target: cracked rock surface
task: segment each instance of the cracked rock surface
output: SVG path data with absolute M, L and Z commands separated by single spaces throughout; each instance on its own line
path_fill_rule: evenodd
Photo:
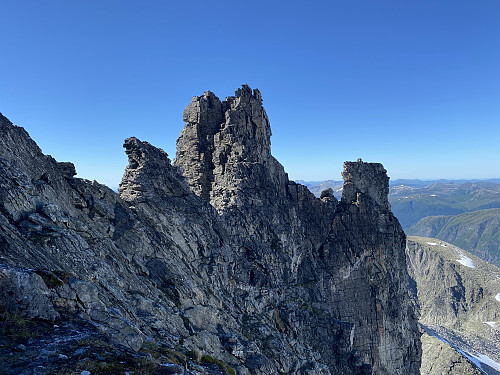
M 42 314 L 34 317 L 29 308 L 8 312 L 61 323 L 69 314 L 82 325 L 91 324 L 99 334 L 136 355 L 152 353 L 153 359 L 174 365 L 179 360 L 175 371 L 222 372 L 244 374 L 419 374 L 420 362 L 420 335 L 408 292 L 404 233 L 387 205 L 388 178 L 382 165 L 362 162 L 345 162 L 343 175 L 345 196 L 339 201 L 330 193 L 316 199 L 306 187 L 289 180 L 282 165 L 270 154 L 271 129 L 259 92 L 244 85 L 222 102 L 211 91 L 193 99 L 184 112 L 185 127 L 177 142 L 177 155 L 173 165 L 164 151 L 136 138 L 128 138 L 124 145 L 129 161 L 117 194 L 99 183 L 76 178 L 72 163 L 59 163 L 43 153 L 22 128 L 13 125 L 3 116 L 0 120 L 0 261 L 5 267 L 34 270 L 47 285 L 32 291 L 39 297 Z M 0 302 L 9 311 L 9 298 L 1 297 Z

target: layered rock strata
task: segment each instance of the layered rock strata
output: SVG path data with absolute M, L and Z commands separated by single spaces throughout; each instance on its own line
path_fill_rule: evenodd
M 304 186 L 292 182 L 270 151 L 271 130 L 259 91 L 244 86 L 222 102 L 210 91 L 193 99 L 184 112 L 185 127 L 177 143 L 177 155 L 173 166 L 165 152 L 133 137 L 124 141 L 129 161 L 117 194 L 99 183 L 74 178 L 74 166 L 44 156 L 25 131 L 0 118 L 0 263 L 44 272 L 62 282 L 39 292 L 50 299 L 54 312 L 48 308 L 49 317 L 68 309 L 91 321 L 114 340 L 139 352 L 150 341 L 184 352 L 199 352 L 220 359 L 242 374 L 302 373 L 317 374 L 419 374 L 420 344 L 416 320 L 409 300 L 405 253 L 405 237 L 387 202 L 388 179 L 383 166 L 360 161 L 344 164 L 345 194 L 339 202 L 330 193 L 316 199 Z

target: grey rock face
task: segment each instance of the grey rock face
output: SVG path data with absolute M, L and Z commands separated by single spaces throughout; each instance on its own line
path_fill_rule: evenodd
M 449 243 L 437 239 L 420 237 L 408 237 L 407 250 L 409 273 L 415 283 L 418 308 L 420 313 L 420 323 L 426 332 L 422 337 L 423 350 L 421 374 L 446 374 L 467 373 L 468 369 L 477 368 L 469 359 L 475 357 L 475 363 L 485 362 L 484 355 L 496 362 L 500 362 L 500 332 L 496 329 L 499 316 L 497 293 L 500 289 L 500 269 Z M 482 363 L 482 368 L 485 373 L 495 375 L 499 372 Z M 448 344 L 428 336 L 438 337 Z M 470 356 L 468 360 L 464 355 Z
M 424 334 L 422 337 L 422 358 L 421 375 L 441 375 L 445 374 L 462 375 L 479 375 L 483 374 L 470 360 L 460 354 L 451 347 L 438 339 L 434 337 Z
M 238 244 L 245 244 L 245 248 L 234 254 L 238 257 L 236 275 L 237 280 L 255 287 L 275 290 L 270 295 L 275 299 L 280 294 L 285 294 L 274 303 L 299 296 L 305 305 L 316 305 L 315 313 L 323 319 L 337 319 L 348 322 L 349 329 L 341 329 L 352 339 L 364 362 L 372 364 L 378 373 L 398 371 L 414 371 L 419 354 L 416 326 L 404 291 L 406 287 L 405 260 L 401 250 L 404 245 L 404 234 L 389 210 L 387 201 L 388 178 L 382 165 L 359 162 L 345 164 L 345 195 L 340 205 L 330 193 L 318 200 L 304 187 L 289 181 L 283 168 L 270 154 L 270 128 L 268 119 L 262 106 L 260 93 L 243 86 L 234 97 L 230 97 L 219 104 L 211 93 L 195 98 L 185 112 L 186 125 L 177 143 L 178 149 L 175 164 L 181 166 L 193 191 L 210 202 L 226 222 L 230 222 L 229 231 Z M 318 347 L 318 341 L 331 342 L 332 333 L 321 329 L 313 332 L 303 327 L 303 339 Z M 401 362 L 395 354 L 400 346 L 411 347 L 411 355 Z M 377 311 L 384 312 L 384 327 L 377 331 Z M 209 127 L 205 125 L 211 108 L 217 110 Z M 375 294 L 379 305 L 366 303 Z M 281 316 L 288 316 L 287 310 L 295 308 L 285 305 Z M 334 354 L 323 351 L 323 358 L 335 358 Z M 398 325 L 401 321 L 406 322 L 403 331 Z M 210 102 L 211 106 L 195 104 Z M 199 150 L 211 150 L 209 155 Z M 200 181 L 210 181 L 202 187 Z M 389 321 L 397 322 L 393 327 Z M 397 284 L 397 290 L 390 289 Z
M 264 206 L 271 202 L 282 199 L 286 193 L 284 188 L 287 180 L 283 167 L 271 156 L 270 145 L 271 130 L 267 115 L 262 105 L 261 93 L 257 90 L 252 91 L 246 84 L 236 91 L 235 97 L 228 97 L 222 103 L 212 92 L 206 92 L 203 96 L 195 97 L 184 112 L 185 126 L 177 142 L 177 152 L 175 164 L 181 166 L 192 189 L 196 194 L 206 199 L 219 210 L 232 206 Z
M 178 148 L 174 166 L 165 152 L 133 137 L 126 140 L 124 145 L 129 161 L 117 195 L 103 185 L 74 178 L 74 169 L 42 154 L 24 131 L 1 118 L 2 133 L 7 136 L 0 138 L 0 260 L 4 263 L 71 275 L 65 283 L 49 290 L 54 307 L 74 310 L 119 343 L 137 351 L 147 339 L 184 352 L 199 352 L 223 360 L 241 374 L 301 373 L 316 374 L 418 374 L 420 363 L 420 344 L 416 321 L 409 299 L 403 232 L 387 205 L 387 177 L 381 164 L 345 163 L 346 195 L 340 202 L 330 193 L 316 199 L 305 186 L 292 182 L 270 151 L 271 130 L 259 91 L 245 85 L 223 101 L 210 92 L 193 99 L 184 112 L 185 127 L 177 143 Z
M 49 291 L 47 287 L 40 276 L 29 270 L 17 269 L 0 265 L 0 299 L 4 309 L 8 312 L 14 313 L 24 317 L 51 320 L 57 319 L 58 315 L 48 297 Z
M 342 193 L 342 200 L 351 203 L 359 204 L 359 196 L 368 196 L 379 205 L 388 209 L 390 208 L 388 203 L 389 185 L 389 179 L 382 164 L 376 163 L 371 164 L 363 163 L 360 158 L 357 162 L 345 162 L 343 174 L 344 182 Z

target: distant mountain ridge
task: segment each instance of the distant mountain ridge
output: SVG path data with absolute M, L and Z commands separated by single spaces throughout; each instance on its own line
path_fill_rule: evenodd
M 492 183 L 496 183 L 500 184 L 500 178 L 492 178 L 490 179 L 433 179 L 429 180 L 413 179 L 397 179 L 389 181 L 389 186 L 402 185 L 417 187 L 423 187 L 431 185 L 435 183 L 450 183 L 463 184 L 468 182 L 473 183 L 481 182 Z M 343 182 L 340 180 L 325 180 L 319 181 L 299 180 L 295 180 L 295 182 L 308 186 L 316 186 L 322 184 L 326 184 L 330 183 L 337 184 Z
M 409 228 L 423 218 L 430 216 L 447 215 L 455 215 L 483 209 L 500 208 L 500 183 L 494 182 L 500 179 L 492 179 L 479 181 L 473 180 L 462 183 L 458 183 L 463 180 L 445 180 L 431 181 L 409 180 L 395 180 L 390 183 L 389 201 L 391 205 L 391 209 L 405 230 Z M 339 181 L 330 180 L 321 182 L 312 182 L 302 181 L 298 182 L 305 185 L 318 197 L 324 189 L 333 188 L 335 197 L 340 197 L 342 185 Z
M 297 183 L 307 186 L 310 191 L 317 197 L 320 197 L 321 192 L 329 188 L 333 190 L 334 195 L 337 199 L 341 199 L 342 191 L 343 181 L 332 180 L 320 181 L 310 181 L 296 180 Z
M 449 216 L 431 216 L 422 219 L 406 231 L 408 235 L 431 237 L 440 239 L 454 244 L 495 265 L 500 265 L 500 208 L 493 208 Z
M 438 182 L 422 188 L 411 187 L 402 185 L 391 187 L 389 200 L 393 211 L 404 229 L 407 229 L 416 223 L 421 219 L 428 216 L 447 215 L 453 215 L 485 209 L 492 208 L 500 208 L 500 184 L 489 182 L 477 182 L 473 183 L 469 182 L 462 184 Z

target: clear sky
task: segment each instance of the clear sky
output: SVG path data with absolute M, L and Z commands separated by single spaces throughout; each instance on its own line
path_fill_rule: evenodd
M 58 161 L 74 161 L 80 177 L 95 179 L 116 189 L 127 161 L 121 145 L 125 137 L 134 136 L 160 147 L 175 158 L 175 142 L 183 127 L 182 113 L 192 96 L 211 90 L 222 99 L 244 83 L 261 90 L 273 131 L 272 148 L 292 179 L 314 180 L 339 179 L 343 161 L 361 158 L 366 161 L 383 162 L 391 178 L 500 178 L 500 0 L 450 0 L 268 1 L 66 0 L 0 0 L 2 19 L 0 23 L 0 111 L 16 124 L 25 127 L 45 153 L 53 155 Z

